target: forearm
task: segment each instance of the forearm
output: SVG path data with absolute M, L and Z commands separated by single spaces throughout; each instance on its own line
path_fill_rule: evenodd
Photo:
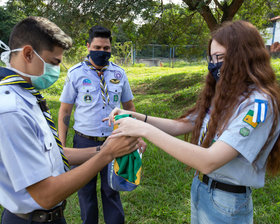
M 27 188 L 28 192 L 32 192 L 31 195 L 42 207 L 46 209 L 50 209 L 63 200 L 75 192 L 86 184 L 107 164 L 113 160 L 112 156 L 105 152 L 101 152 L 81 165 L 65 173 L 55 177 L 50 177 L 38 183 Z M 39 188 L 41 190 L 34 190 L 33 187 Z
M 61 142 L 63 147 L 67 146 L 66 145 L 67 138 L 68 126 L 65 125 L 62 120 L 58 120 L 58 132 L 59 138 Z
M 67 134 L 68 129 L 70 121 L 73 105 L 71 104 L 61 103 L 61 106 L 59 110 L 58 123 L 58 134 L 62 144 L 62 146 L 66 146 Z
M 27 186 L 27 190 L 34 200 L 45 209 L 48 209 L 53 207 L 89 182 L 101 169 L 115 158 L 128 154 L 136 150 L 138 141 L 137 138 L 127 137 L 120 137 L 113 139 L 108 139 L 104 142 L 102 146 L 102 150 L 81 165 L 67 172 L 60 175 L 54 177 L 52 176 L 45 179 L 28 187 Z M 75 156 L 77 151 L 72 151 L 69 149 L 64 150 L 69 157 L 70 154 L 70 160 L 75 160 Z M 95 151 L 89 152 L 90 148 L 85 149 L 85 151 L 92 155 L 93 155 Z
M 94 156 L 99 152 L 96 152 L 96 147 L 82 148 L 76 149 L 78 148 L 70 148 L 64 147 L 64 153 L 66 157 L 67 158 L 70 165 L 79 165 L 83 163 L 92 157 Z
M 145 114 L 143 114 L 135 112 L 131 112 L 132 116 L 139 120 L 144 121 L 145 121 L 146 118 L 146 123 L 148 123 L 173 136 L 176 136 L 188 133 L 192 131 L 193 130 L 193 126 L 191 122 L 186 122 L 175 120 L 163 118 L 148 116 L 147 114 L 147 120 Z
M 180 161 L 187 165 L 196 169 L 206 174 L 210 173 L 222 166 L 237 156 L 238 152 L 224 142 L 218 141 L 209 148 L 204 148 L 200 146 L 192 144 L 171 136 L 164 132 L 154 127 L 149 125 L 143 132 L 143 137 L 144 137 L 175 158 Z

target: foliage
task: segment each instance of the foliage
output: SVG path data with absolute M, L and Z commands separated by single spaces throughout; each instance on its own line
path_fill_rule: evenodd
M 11 32 L 14 25 L 19 21 L 24 18 L 24 15 L 22 13 L 14 14 L 13 11 L 7 10 L 3 7 L 0 6 L 0 40 L 1 40 L 8 45 L 9 36 Z
M 260 0 L 256 1 L 244 1 L 244 2 L 237 14 L 235 18 L 238 19 L 246 20 L 250 22 L 260 29 L 262 29 L 272 25 L 269 19 L 276 16 L 280 15 L 280 2 L 277 0 Z

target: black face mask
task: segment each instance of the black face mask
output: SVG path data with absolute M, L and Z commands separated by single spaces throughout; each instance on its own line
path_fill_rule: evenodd
M 108 61 L 111 56 L 111 52 L 99 51 L 90 51 L 90 57 L 94 63 L 95 65 L 100 66 L 104 66 L 108 64 Z
M 220 62 L 216 63 L 208 63 L 208 69 L 209 71 L 213 76 L 216 81 L 216 83 L 219 79 L 220 75 L 220 69 L 222 66 L 223 62 Z

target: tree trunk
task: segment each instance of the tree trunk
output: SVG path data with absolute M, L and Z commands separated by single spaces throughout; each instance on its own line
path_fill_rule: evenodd
M 213 13 L 210 8 L 209 5 L 212 1 L 210 0 L 206 1 L 202 0 L 196 1 L 198 0 L 183 0 L 188 6 L 191 11 L 195 11 L 199 13 L 203 18 L 207 24 L 208 27 L 211 32 L 217 28 L 222 22 L 227 21 L 231 21 L 241 6 L 243 4 L 244 0 L 233 0 L 230 5 L 227 5 L 227 1 L 224 1 L 224 2 L 222 6 L 219 2 L 220 1 L 214 0 L 215 6 L 221 10 L 222 14 L 220 21 L 217 20 L 213 14 Z

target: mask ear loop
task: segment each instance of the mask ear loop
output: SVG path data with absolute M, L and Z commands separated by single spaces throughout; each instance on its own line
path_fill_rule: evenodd
M 5 51 L 1 53 L 1 61 L 2 61 L 7 65 L 5 66 L 9 67 L 9 63 L 10 55 L 11 52 L 9 46 L 7 46 L 4 42 L 0 40 L 0 48 L 4 50 Z
M 6 51 L 10 51 L 9 45 L 8 47 L 4 42 L 0 40 L 0 48 L 4 49 Z

